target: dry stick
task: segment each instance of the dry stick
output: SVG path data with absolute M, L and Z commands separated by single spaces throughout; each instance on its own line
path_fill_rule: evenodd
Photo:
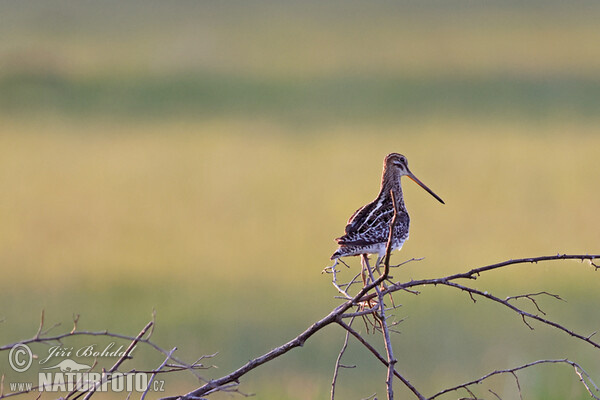
M 345 366 L 341 364 L 341 360 L 344 353 L 348 345 L 349 336 L 349 332 L 346 330 L 345 338 L 341 349 L 336 360 L 331 386 L 331 391 L 330 400 L 334 400 L 335 396 L 335 388 L 337 380 L 339 370 L 341 367 L 350 368 L 354 368 L 354 366 Z M 349 324 L 352 324 L 354 318 L 352 318 Z
M 206 385 L 184 396 L 171 397 L 170 399 L 181 398 L 194 398 L 192 394 L 212 392 L 218 383 L 229 382 L 237 382 L 237 379 L 249 371 L 285 353 L 295 347 L 300 346 L 312 335 L 332 322 L 336 322 L 347 329 L 341 317 L 351 316 L 351 314 L 344 314 L 345 311 L 361 302 L 374 297 L 366 294 L 379 283 L 381 279 L 362 288 L 353 299 L 340 305 L 323 318 L 312 325 L 296 338 L 262 356 L 252 360 L 239 369 L 228 375 L 215 381 L 211 381 Z M 385 294 L 418 286 L 443 284 L 461 289 L 460 285 L 449 282 L 451 280 L 463 278 L 474 279 L 482 272 L 504 267 L 508 265 L 524 263 L 536 263 L 540 261 L 573 259 L 582 260 L 589 260 L 596 269 L 600 268 L 591 260 L 600 259 L 600 255 L 578 255 L 556 254 L 558 255 L 512 260 L 473 269 L 464 273 L 452 275 L 443 278 L 412 281 L 405 283 L 398 283 L 387 288 L 382 292 Z M 60 343 L 61 339 L 71 336 L 83 335 L 98 336 L 106 336 L 124 339 L 133 340 L 134 338 L 124 335 L 111 333 L 107 331 L 92 332 L 82 331 L 72 331 L 68 333 L 51 337 L 43 337 L 48 331 L 38 334 L 34 338 L 0 347 L 0 351 L 10 349 L 20 343 L 46 342 L 56 341 Z M 590 340 L 594 333 L 586 337 L 575 333 L 560 325 L 525 312 L 511 305 L 506 305 L 524 318 L 526 316 L 550 325 L 592 345 L 600 349 L 600 344 Z M 357 333 L 351 333 L 364 345 L 371 350 L 382 363 L 387 366 L 387 361 L 381 356 L 377 357 L 377 351 Z M 394 374 L 420 399 L 425 399 L 410 383 L 394 370 Z M 503 304 L 503 300 L 479 291 L 465 287 L 469 294 L 478 294 Z M 164 354 L 170 353 L 147 339 L 141 339 L 138 343 L 145 343 Z M 582 372 L 589 380 L 589 375 L 582 369 L 575 369 L 585 386 L 585 381 L 581 374 Z M 4 394 L 1 398 L 27 393 L 27 391 Z M 186 364 L 171 357 L 174 361 Z M 204 357 L 209 358 L 217 354 Z
M 53 336 L 35 336 L 32 338 L 6 345 L 0 346 L 0 351 L 5 351 L 10 349 L 19 344 L 42 343 L 57 342 L 62 344 L 62 339 L 74 336 L 104 336 L 133 341 L 137 338 L 127 335 L 113 333 L 106 330 L 101 331 L 75 331 Z M 170 353 L 153 342 L 148 338 L 138 340 L 138 343 L 143 343 L 153 348 L 166 356 Z M 193 372 L 195 365 L 190 365 L 171 355 L 171 360 L 175 361 L 183 366 L 186 366 L 189 371 Z M 201 359 L 215 357 L 217 353 L 202 356 Z M 205 380 L 199 375 L 195 373 L 194 374 L 199 380 Z
M 340 287 L 343 286 L 345 286 L 345 291 L 348 292 L 353 284 L 357 283 L 357 279 L 361 274 L 360 272 L 354 276 L 347 284 L 341 284 Z M 338 298 L 340 297 L 335 297 Z
M 366 294 L 383 281 L 384 274 L 375 281 L 362 288 L 352 299 L 341 304 L 320 320 L 314 323 L 303 332 L 293 339 L 261 356 L 249 361 L 241 367 L 227 375 L 215 380 L 210 381 L 204 385 L 184 395 L 163 398 L 167 400 L 179 399 L 186 400 L 191 400 L 227 383 L 236 382 L 243 375 L 265 363 L 286 353 L 293 348 L 301 346 L 315 333 L 334 322 L 339 322 L 343 313 L 353 306 L 361 302 L 366 301 L 376 296 L 376 294 Z M 381 292 L 385 294 L 417 286 L 445 284 L 449 281 L 464 278 L 476 280 L 476 276 L 483 272 L 500 268 L 510 265 L 524 263 L 536 263 L 540 261 L 573 259 L 582 260 L 589 260 L 600 259 L 600 255 L 576 255 L 559 254 L 552 256 L 547 256 L 510 260 L 495 264 L 473 269 L 467 272 L 448 276 L 443 278 L 418 280 L 392 285 Z M 591 336 L 587 338 L 577 334 L 572 335 L 600 348 L 600 345 L 590 340 Z M 416 395 L 420 400 L 425 398 L 421 395 Z M 565 328 L 561 329 L 570 332 Z
M 397 362 L 393 354 L 393 349 L 389 332 L 389 328 L 387 324 L 387 318 L 385 313 L 384 296 L 378 285 L 374 287 L 378 298 L 378 305 L 380 310 L 379 317 L 386 351 L 388 372 L 386 378 L 387 400 L 393 400 L 394 395 L 393 390 L 394 367 Z M 392 190 L 390 191 L 394 212 L 393 217 L 390 223 L 385 255 L 384 262 L 384 272 L 379 279 L 384 282 L 389 275 L 390 265 L 389 266 L 392 248 L 394 231 L 397 219 L 397 207 L 394 194 Z M 375 281 L 366 253 L 361 255 L 372 282 Z
M 487 390 L 494 395 L 498 400 L 502 400 L 502 398 L 496 393 L 492 390 L 490 389 Z M 522 396 L 521 399 L 522 400 Z
M 312 335 L 326 326 L 341 319 L 341 315 L 347 310 L 358 303 L 361 298 L 371 290 L 379 285 L 386 279 L 389 272 L 389 261 L 391 250 L 391 240 L 392 236 L 390 235 L 386 248 L 385 267 L 385 272 L 376 280 L 366 285 L 351 299 L 332 310 L 327 316 L 316 322 L 295 338 L 261 356 L 249 361 L 244 365 L 231 373 L 218 379 L 210 381 L 204 385 L 182 396 L 176 396 L 163 398 L 163 400 L 172 400 L 176 399 L 187 400 L 193 399 L 212 391 L 217 388 L 232 382 L 237 382 L 239 378 L 248 372 L 267 362 L 284 354 L 293 348 L 302 346 Z M 395 223 L 395 219 L 391 222 Z
M 551 256 L 543 256 L 510 260 L 473 269 L 467 272 L 447 276 L 440 278 L 413 280 L 403 283 L 397 283 L 386 288 L 383 292 L 385 294 L 401 290 L 405 290 L 412 287 L 430 285 L 445 284 L 446 282 L 461 279 L 471 279 L 475 280 L 481 273 L 510 265 L 528 263 L 537 263 L 542 261 L 561 260 L 589 260 L 600 259 L 600 255 L 576 255 L 559 254 Z M 376 294 L 367 294 L 360 298 L 360 301 L 368 301 L 376 296 Z
M 534 297 L 536 296 L 545 295 L 552 297 L 558 300 L 564 301 L 566 300 L 562 299 L 559 295 L 557 295 L 544 291 L 541 292 L 528 294 L 512 296 L 509 296 L 504 299 L 506 301 L 514 300 L 522 298 L 525 298 L 531 301 L 534 305 L 538 311 L 544 315 L 546 315 L 546 314 L 539 306 L 537 302 Z
M 355 330 L 348 325 L 341 319 L 336 322 L 358 340 L 364 346 L 383 364 L 387 367 L 389 366 L 388 361 L 368 342 Z M 399 379 L 415 394 L 418 399 L 423 400 L 427 399 L 405 378 L 395 369 L 391 372 Z
M 86 335 L 91 336 L 104 336 L 135 341 L 136 337 L 119 334 L 115 334 L 107 331 L 77 331 L 77 324 L 79 319 L 79 315 L 74 315 L 74 325 L 72 330 L 68 333 L 50 337 L 43 336 L 50 330 L 61 324 L 59 323 L 55 324 L 52 328 L 43 330 L 44 322 L 43 310 L 40 325 L 33 338 L 0 347 L 0 351 L 10 349 L 20 343 L 42 343 L 57 342 L 61 343 L 62 339 L 72 336 Z M 204 355 L 197 360 L 192 364 L 188 364 L 181 361 L 171 355 L 169 358 L 180 365 L 168 365 L 170 369 L 152 370 L 150 371 L 133 369 L 128 372 L 123 373 L 123 376 L 135 373 L 160 374 L 175 373 L 182 371 L 191 371 L 197 378 L 205 380 L 194 372 L 198 369 L 207 369 L 212 367 L 200 364 L 201 360 L 214 357 L 217 353 L 209 355 Z M 4 394 L 3 387 L 3 380 L 4 374 L 0 380 L 0 399 L 26 394 L 41 389 L 41 386 L 34 386 L 27 390 Z M 149 340 L 152 333 L 152 329 L 147 338 L 137 340 L 138 343 L 144 343 L 152 347 L 156 350 L 164 354 L 169 355 L 170 353 Z M 65 399 L 69 399 L 78 392 L 74 391 L 66 395 Z M 152 324 L 151 329 L 155 326 L 154 319 L 148 324 Z M 80 397 L 87 392 L 77 394 Z M 147 325 L 143 330 L 147 331 Z M 92 367 L 96 366 L 96 361 Z
M 511 371 L 511 373 L 515 379 L 516 384 L 519 394 L 520 400 L 523 400 L 521 387 L 520 384 L 518 377 L 515 371 Z M 585 386 L 585 383 L 584 384 Z
M 233 382 L 237 382 L 240 377 L 263 364 L 286 353 L 293 348 L 302 346 L 312 335 L 326 326 L 336 321 L 338 315 L 352 306 L 352 301 L 347 301 L 335 309 L 326 316 L 313 324 L 298 336 L 284 344 L 275 348 L 263 355 L 249 361 L 241 367 L 229 374 L 218 379 L 210 381 L 204 385 L 182 396 L 167 397 L 164 399 L 186 399 L 188 400 L 197 398 L 222 386 Z M 360 294 L 364 296 L 364 291 L 361 290 Z
M 432 400 L 447 393 L 463 389 L 468 390 L 468 387 L 478 384 L 491 377 L 503 374 L 512 374 L 517 380 L 517 384 L 520 392 L 520 386 L 518 383 L 518 378 L 516 378 L 516 372 L 536 365 L 543 364 L 562 363 L 571 365 L 580 379 L 585 388 L 592 397 L 597 400 L 600 400 L 592 391 L 591 385 L 596 393 L 600 390 L 591 379 L 588 373 L 578 364 L 567 359 L 546 359 L 544 360 L 539 360 L 508 369 L 496 370 L 485 375 L 477 379 L 449 388 L 443 390 L 428 398 L 428 400 Z M 585 379 L 589 380 L 589 384 L 587 383 Z
M 4 393 L 1 397 L 0 395 L 0 399 L 3 399 L 15 396 L 23 395 L 24 394 L 31 393 L 39 389 L 41 387 L 37 386 L 35 387 L 33 387 L 29 390 L 24 390 L 20 392 L 13 392 L 5 394 Z M 44 392 L 40 392 L 40 396 L 42 393 Z M 39 398 L 39 394 L 38 397 L 36 398 Z
M 381 330 L 384 340 L 384 342 L 388 364 L 388 370 L 386 378 L 386 382 L 387 396 L 388 400 L 393 400 L 393 375 L 394 367 L 397 361 L 393 355 L 393 350 L 389 333 L 389 328 L 387 322 L 387 318 L 385 313 L 384 298 L 378 285 L 374 289 L 378 296 L 378 302 L 379 314 L 376 316 L 381 325 Z M 363 254 L 362 256 L 364 260 L 366 267 L 372 281 L 374 281 L 373 274 L 369 265 L 367 257 Z
M 338 321 L 343 313 L 356 304 L 358 300 L 374 287 L 382 282 L 380 279 L 362 288 L 353 299 L 345 302 L 333 310 L 326 316 L 314 323 L 303 332 L 293 339 L 282 345 L 273 349 L 265 354 L 249 361 L 241 367 L 227 375 L 215 380 L 210 381 L 204 385 L 182 396 L 165 397 L 164 400 L 172 400 L 176 399 L 189 400 L 194 399 L 225 385 L 232 382 L 237 382 L 240 377 L 269 361 L 282 355 L 294 348 L 303 346 L 306 341 L 317 332 L 326 326 Z
M 385 312 L 384 297 L 378 285 L 374 287 L 378 298 L 378 305 L 380 310 L 378 318 L 381 324 L 381 328 L 385 346 L 387 359 L 387 365 L 388 369 L 386 379 L 387 400 L 393 400 L 394 396 L 393 391 L 393 386 L 394 368 L 397 361 L 393 354 L 393 349 L 389 332 L 389 328 L 387 324 L 387 318 Z M 390 268 L 389 265 L 392 247 L 394 231 L 397 219 L 397 208 L 394 194 L 392 190 L 390 191 L 394 212 L 393 217 L 390 223 L 384 263 L 384 273 L 379 279 L 383 281 L 388 277 Z M 361 256 L 372 282 L 375 281 L 366 253 Z
M 55 328 L 61 325 L 60 323 L 56 323 L 51 327 L 43 331 L 43 329 L 45 322 L 45 313 L 43 309 L 42 308 L 40 320 L 40 324 L 37 332 L 33 339 L 35 340 L 39 339 L 41 335 L 45 335 L 46 334 Z
M 393 373 L 395 365 L 397 361 L 394 356 L 390 337 L 386 319 L 384 303 L 384 296 L 377 285 L 375 289 L 378 295 L 383 334 L 388 361 L 388 371 L 386 383 L 388 400 L 393 400 Z M 391 254 L 394 231 L 397 219 L 397 207 L 393 190 L 390 190 L 390 193 L 394 210 L 394 214 L 390 225 L 385 257 L 384 262 L 384 272 L 382 281 L 388 278 L 390 267 L 390 256 Z M 368 261 L 365 256 L 365 260 L 368 267 Z M 368 273 L 372 274 L 370 268 Z
M 374 288 L 378 296 L 378 303 L 380 310 L 379 316 L 382 326 L 382 330 L 386 351 L 387 361 L 383 359 L 375 349 L 358 333 L 340 319 L 338 323 L 346 329 L 346 341 L 350 332 L 379 359 L 388 367 L 388 371 L 386 380 L 387 396 L 389 400 L 393 400 L 393 379 L 394 375 L 398 376 L 404 384 L 416 394 L 419 399 L 423 398 L 421 394 L 403 377 L 395 370 L 395 365 L 397 361 L 394 356 L 385 313 L 384 296 L 379 288 L 379 281 L 383 282 L 387 279 L 390 269 L 390 259 L 392 248 L 394 231 L 397 219 L 397 207 L 393 191 L 390 191 L 392 202 L 394 209 L 394 214 L 390 223 L 389 232 L 384 260 L 384 273 L 379 277 L 377 281 L 375 280 L 367 258 L 366 254 L 361 255 L 368 272 L 373 283 L 377 282 Z M 333 400 L 333 391 L 332 393 L 332 400 Z
M 510 260 L 473 269 L 467 272 L 453 275 L 446 278 L 450 280 L 461 278 L 477 279 L 474 275 L 478 275 L 482 272 L 499 268 L 510 265 L 525 263 L 537 263 L 541 261 L 558 260 L 566 260 L 570 259 L 579 260 L 589 260 L 600 259 L 600 255 L 574 255 L 560 254 L 560 253 L 556 255 L 525 258 Z M 599 268 L 594 266 L 597 270 Z
M 337 280 L 337 269 L 336 271 L 337 262 L 331 267 L 330 267 L 332 275 L 332 283 L 334 287 L 338 290 L 338 292 L 342 294 L 346 300 L 352 299 L 352 296 L 349 295 L 346 290 L 342 289 L 341 286 L 338 285 Z M 328 267 L 327 267 L 322 271 L 327 272 Z
M 129 345 L 124 353 L 108 371 L 103 373 L 100 381 L 98 382 L 89 390 L 83 400 L 89 400 L 93 395 L 96 391 L 96 388 L 106 381 L 107 377 L 118 369 L 118 368 L 126 359 L 130 357 L 130 354 L 140 340 L 146 333 L 154 324 L 154 321 L 150 321 L 140 332 Z M 82 393 L 72 399 L 74 400 L 78 399 L 82 395 L 86 393 L 82 391 Z M 172 354 L 172 350 L 169 356 Z
M 76 331 L 79 316 L 74 316 L 74 327 L 69 333 L 48 337 L 44 336 L 52 329 L 60 325 L 60 323 L 55 324 L 50 328 L 44 331 L 43 328 L 45 320 L 44 313 L 42 309 L 40 321 L 40 324 L 36 333 L 33 338 L 0 347 L 0 351 L 8 350 L 19 344 L 40 343 L 57 342 L 62 343 L 61 340 L 67 337 L 83 335 L 92 336 L 104 336 L 132 340 L 130 347 L 138 342 L 145 343 L 149 345 L 158 351 L 167 354 L 167 352 L 152 342 L 148 339 L 140 339 L 150 327 L 154 325 L 154 321 L 151 321 L 145 326 L 137 337 L 133 337 L 125 335 L 111 333 L 107 331 L 98 331 L 94 332 L 84 331 Z M 0 399 L 18 395 L 28 393 L 32 390 L 36 390 L 41 387 L 36 386 L 29 390 L 4 394 L 0 394 Z M 117 368 L 129 356 L 130 350 L 129 347 L 124 355 L 119 359 L 113 368 Z M 194 370 L 193 366 L 189 367 L 188 365 L 177 360 L 189 370 Z M 87 392 L 82 392 L 77 395 L 76 399 Z M 72 392 L 67 395 L 68 398 L 76 392 Z
M 150 389 L 153 382 L 156 377 L 157 373 L 158 373 L 166 366 L 172 355 L 177 349 L 177 347 L 174 347 L 169 353 L 165 359 L 161 364 L 159 367 L 154 370 L 148 383 L 146 388 L 142 394 L 140 400 L 144 400 L 146 396 Z
M 600 349 L 600 344 L 591 340 L 592 335 L 586 337 L 571 330 L 557 323 L 534 314 L 525 311 L 513 305 L 507 301 L 499 298 L 487 292 L 485 292 L 452 282 L 443 282 L 442 284 L 462 290 L 470 294 L 475 294 L 484 297 L 501 304 L 511 309 L 521 316 L 523 321 L 529 328 L 533 330 L 533 327 L 526 321 L 525 317 L 533 319 L 558 329 L 572 336 L 588 343 L 594 347 Z

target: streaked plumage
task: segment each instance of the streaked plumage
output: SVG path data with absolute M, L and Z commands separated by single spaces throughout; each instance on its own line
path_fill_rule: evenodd
M 345 234 L 335 240 L 339 246 L 338 250 L 332 255 L 331 260 L 346 256 L 352 256 L 364 254 L 377 254 L 381 258 L 385 252 L 386 246 L 388 240 L 390 223 L 394 214 L 394 208 L 390 192 L 393 192 L 398 213 L 397 219 L 393 235 L 392 250 L 400 249 L 409 236 L 410 219 L 404 203 L 401 182 L 401 176 L 408 176 L 431 194 L 442 203 L 444 202 L 413 175 L 408 168 L 407 160 L 404 156 L 397 153 L 392 153 L 385 157 L 384 162 L 380 192 L 375 200 L 359 209 L 351 216 L 345 228 Z

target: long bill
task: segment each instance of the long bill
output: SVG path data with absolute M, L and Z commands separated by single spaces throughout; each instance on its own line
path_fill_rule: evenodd
M 407 176 L 424 189 L 441 203 L 445 204 L 443 200 L 430 189 L 413 174 L 409 171 L 407 175 Z

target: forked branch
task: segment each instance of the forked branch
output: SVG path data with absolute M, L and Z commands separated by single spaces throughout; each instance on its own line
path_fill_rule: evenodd
M 233 372 L 222 377 L 211 381 L 200 387 L 184 395 L 168 397 L 164 400 L 192 400 L 229 383 L 236 382 L 247 373 L 269 361 L 282 355 L 294 348 L 301 346 L 314 334 L 332 323 L 338 323 L 347 330 L 344 317 L 351 317 L 353 313 L 345 314 L 349 309 L 365 302 L 378 296 L 374 289 L 386 279 L 385 271 L 379 278 L 363 287 L 350 299 L 345 301 L 325 316 L 311 325 L 303 332 L 293 339 L 261 356 L 251 360 Z M 446 285 L 478 295 L 500 303 L 510 308 L 521 316 L 535 319 L 547 325 L 561 330 L 580 340 L 592 345 L 600 350 L 600 345 L 592 340 L 591 336 L 587 337 L 550 320 L 542 318 L 526 312 L 509 303 L 488 293 L 483 292 L 452 282 L 461 279 L 474 279 L 482 273 L 512 265 L 534 263 L 559 260 L 591 260 L 600 259 L 600 255 L 576 255 L 558 254 L 550 256 L 535 257 L 511 260 L 472 269 L 466 272 L 435 279 L 414 280 L 409 282 L 392 284 L 380 292 L 384 295 L 420 286 L 431 285 Z M 421 400 L 426 398 L 404 377 L 394 368 L 392 373 Z M 384 265 L 388 266 L 387 270 L 389 273 L 389 259 L 386 254 Z M 389 362 L 383 357 L 383 364 L 389 368 Z M 364 339 L 361 344 L 367 343 Z
M 577 332 L 548 318 L 536 301 L 537 296 L 546 295 L 560 300 L 559 296 L 546 292 L 531 293 L 501 298 L 488 292 L 470 287 L 466 284 L 484 273 L 509 266 L 563 260 L 587 260 L 597 270 L 600 255 L 581 255 L 563 254 L 510 260 L 473 269 L 466 272 L 433 279 L 412 280 L 407 282 L 398 282 L 382 288 L 379 286 L 387 279 L 389 272 L 389 255 L 390 251 L 388 246 L 384 263 L 384 273 L 357 291 L 355 295 L 350 295 L 349 286 L 343 286 L 350 299 L 345 298 L 343 302 L 322 318 L 312 324 L 296 337 L 264 354 L 249 361 L 234 371 L 214 380 L 209 380 L 200 376 L 196 370 L 208 368 L 198 362 L 191 364 L 186 364 L 173 355 L 174 350 L 165 350 L 149 340 L 154 321 L 152 321 L 135 337 L 104 331 L 83 331 L 78 328 L 78 317 L 74 318 L 73 329 L 69 332 L 53 335 L 48 334 L 57 325 L 45 330 L 43 316 L 38 330 L 32 338 L 10 344 L 0 346 L 0 351 L 7 351 L 20 344 L 43 343 L 59 343 L 68 338 L 76 336 L 106 336 L 128 340 L 132 343 L 144 344 L 163 354 L 165 361 L 157 368 L 148 372 L 154 376 L 158 374 L 191 371 L 204 384 L 186 394 L 168 397 L 164 399 L 196 400 L 217 391 L 236 391 L 239 380 L 249 372 L 297 347 L 300 347 L 315 334 L 329 325 L 334 323 L 344 328 L 345 332 L 353 337 L 387 368 L 389 377 L 394 377 L 413 393 L 414 397 L 420 400 L 428 399 L 397 369 L 392 354 L 382 355 L 358 332 L 348 324 L 346 320 L 360 315 L 364 316 L 373 315 L 376 311 L 381 316 L 386 315 L 382 297 L 401 291 L 411 291 L 420 286 L 434 286 L 441 285 L 463 291 L 473 297 L 490 300 L 507 308 L 519 315 L 531 329 L 530 321 L 536 321 L 551 328 L 557 329 L 580 341 L 600 350 L 600 343 L 593 340 L 594 334 L 586 335 Z M 470 396 L 475 397 L 471 388 L 476 384 L 498 374 L 510 374 L 514 376 L 518 385 L 517 372 L 540 364 L 559 363 L 572 365 L 584 387 L 593 398 L 600 400 L 599 389 L 585 370 L 576 362 L 565 359 L 558 360 L 539 360 L 509 369 L 499 369 L 472 381 L 441 390 L 429 398 L 434 399 L 452 391 L 465 390 Z M 533 303 L 540 315 L 526 311 L 516 305 L 521 298 L 526 299 Z M 375 310 L 365 309 L 356 311 L 350 310 L 366 303 L 377 298 Z M 1 388 L 0 399 L 28 392 L 5 393 Z M 117 367 L 132 355 L 119 361 Z M 93 392 L 84 394 L 89 398 Z M 169 359 L 176 364 L 168 364 Z M 388 383 L 388 395 L 391 390 Z

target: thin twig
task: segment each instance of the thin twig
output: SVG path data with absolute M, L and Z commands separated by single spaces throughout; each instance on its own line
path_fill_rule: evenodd
M 194 390 L 184 395 L 163 398 L 167 400 L 179 399 L 184 400 L 192 400 L 228 383 L 236 381 L 242 376 L 261 365 L 288 352 L 292 349 L 301 346 L 313 335 L 320 330 L 334 322 L 336 322 L 343 313 L 353 306 L 357 305 L 362 297 L 385 280 L 386 276 L 382 275 L 376 280 L 364 286 L 353 298 L 338 306 L 327 315 L 313 324 L 303 332 L 293 339 L 261 356 L 249 361 L 241 367 L 227 375 L 215 380 L 213 380 Z
M 521 316 L 523 321 L 529 328 L 533 330 L 533 327 L 527 322 L 526 318 L 533 319 L 558 329 L 566 333 L 571 336 L 588 343 L 594 347 L 600 350 L 600 344 L 594 341 L 589 337 L 584 336 L 573 331 L 553 321 L 525 311 L 504 300 L 497 297 L 486 291 L 485 292 L 452 282 L 439 282 L 442 284 L 462 290 L 471 294 L 475 294 L 501 304 L 511 309 Z
M 190 400 L 197 398 L 216 388 L 230 382 L 235 382 L 247 373 L 269 361 L 282 355 L 294 348 L 301 346 L 314 334 L 334 322 L 345 324 L 340 317 L 350 308 L 377 296 L 377 293 L 368 293 L 385 279 L 384 274 L 374 282 L 368 284 L 359 290 L 352 300 L 348 300 L 337 307 L 324 317 L 314 323 L 295 338 L 280 346 L 275 348 L 261 356 L 251 360 L 236 370 L 220 378 L 213 380 L 194 390 L 184 395 L 164 398 L 171 400 L 175 399 Z M 555 255 L 511 260 L 472 269 L 466 272 L 435 279 L 414 280 L 389 286 L 381 293 L 386 294 L 419 286 L 454 283 L 450 281 L 461 279 L 474 279 L 483 272 L 498 269 L 510 265 L 529 263 L 535 263 L 543 261 L 576 259 L 581 260 L 589 260 L 600 259 L 600 255 L 576 255 L 559 254 Z M 598 348 L 600 345 L 581 335 L 574 334 L 572 335 Z M 523 316 L 522 311 L 514 306 L 514 310 Z M 415 393 L 416 388 L 413 392 L 420 399 L 425 399 L 422 395 Z M 550 326 L 559 327 L 557 323 L 549 323 Z M 572 332 L 563 327 L 562 330 Z
M 565 301 L 565 300 L 558 295 L 554 294 L 544 291 L 536 293 L 519 295 L 513 296 L 509 296 L 505 298 L 505 301 L 509 301 L 515 299 L 525 298 L 531 301 L 534 305 L 538 311 L 544 315 L 546 315 L 546 314 L 539 306 L 537 302 L 534 297 L 536 296 L 545 295 L 552 297 L 558 300 Z
M 516 379 L 516 383 L 520 393 L 520 385 L 516 373 L 518 371 L 542 364 L 556 364 L 561 363 L 570 365 L 574 368 L 582 383 L 590 395 L 596 400 L 600 400 L 592 391 L 592 387 L 596 393 L 600 390 L 591 379 L 588 373 L 578 364 L 567 359 L 546 359 L 544 360 L 539 360 L 521 365 L 513 368 L 507 369 L 496 370 L 485 375 L 477 379 L 452 387 L 443 390 L 428 398 L 428 400 L 432 400 L 445 394 L 451 392 L 456 391 L 460 389 L 464 389 L 468 390 L 468 387 L 478 384 L 491 377 L 504 374 L 512 374 Z
M 387 367 L 389 367 L 388 361 L 368 342 L 355 330 L 351 327 L 341 320 L 338 320 L 337 323 L 347 331 L 354 337 L 364 346 L 383 364 Z M 407 388 L 412 391 L 419 400 L 426 400 L 426 398 L 403 376 L 394 368 L 393 373 L 398 379 L 400 379 Z
M 140 400 L 144 400 L 146 396 L 150 389 L 153 382 L 156 377 L 157 373 L 161 371 L 163 367 L 167 364 L 170 359 L 172 355 L 177 349 L 177 347 L 172 348 L 169 353 L 163 362 L 159 367 L 154 370 L 149 380 L 146 388 L 142 394 Z
M 343 355 L 348 345 L 349 335 L 350 335 L 348 331 L 346 331 L 345 338 L 341 349 L 336 360 L 334 368 L 334 372 L 331 385 L 331 389 L 330 400 L 334 400 L 335 396 L 335 389 L 339 370 L 342 366 L 341 361 Z M 354 318 L 352 318 L 349 324 L 352 324 Z
M 123 354 L 107 372 L 103 372 L 102 376 L 99 382 L 98 382 L 90 388 L 84 398 L 84 400 L 89 400 L 93 396 L 97 389 L 103 382 L 107 381 L 107 377 L 110 377 L 111 374 L 116 371 L 121 364 L 127 359 L 130 358 L 130 354 L 138 343 L 150 328 L 154 325 L 154 321 L 149 321 L 146 325 L 132 341 Z M 73 400 L 75 400 L 85 393 L 84 391 L 79 395 L 74 397 Z

